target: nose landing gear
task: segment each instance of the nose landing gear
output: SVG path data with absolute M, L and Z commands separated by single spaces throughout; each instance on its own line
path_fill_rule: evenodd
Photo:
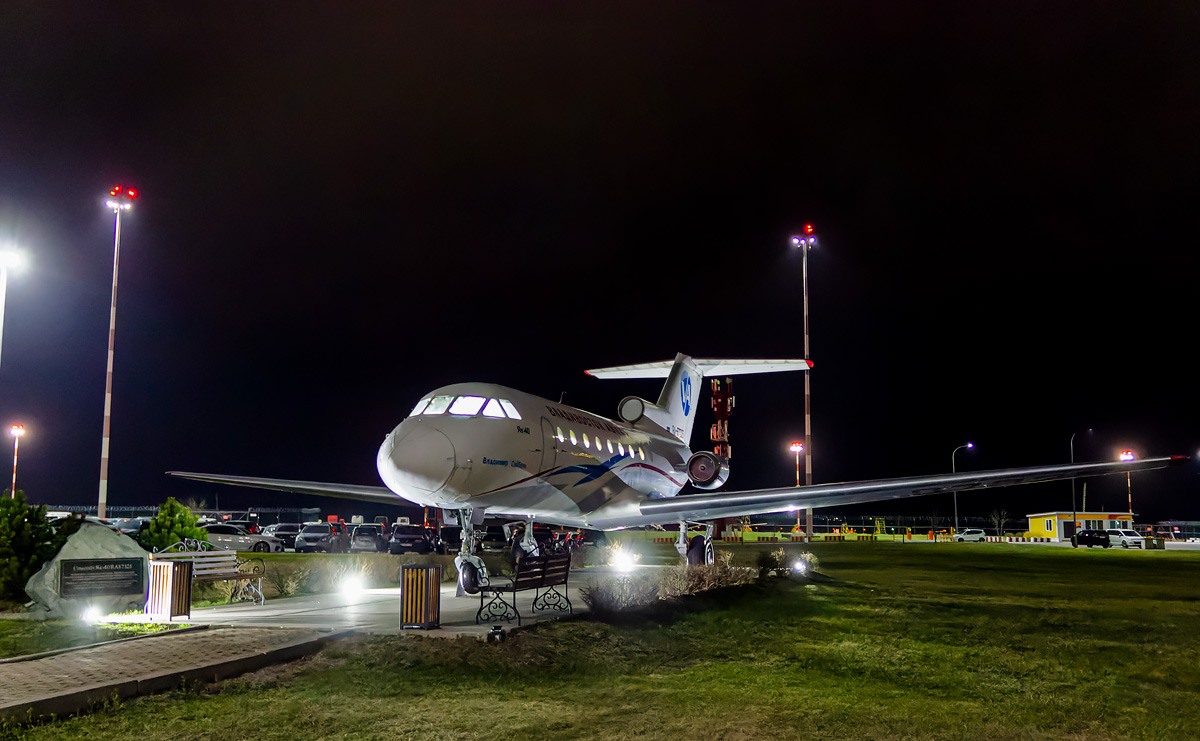
M 489 578 L 486 566 L 482 560 L 475 554 L 478 544 L 472 520 L 473 510 L 468 507 L 457 511 L 457 515 L 462 529 L 462 541 L 459 554 L 455 559 L 455 563 L 458 573 L 458 584 L 456 596 L 461 596 L 478 594 L 481 586 L 489 585 Z

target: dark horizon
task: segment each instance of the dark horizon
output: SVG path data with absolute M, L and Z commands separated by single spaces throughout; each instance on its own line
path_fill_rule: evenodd
M 376 485 L 376 447 L 427 390 L 463 380 L 504 384 L 612 418 L 623 395 L 656 396 L 658 383 L 589 379 L 583 369 L 674 357 L 801 357 L 799 263 L 788 238 L 812 222 L 821 241 L 809 258 L 814 478 L 819 483 L 948 471 L 957 444 L 959 471 L 1066 462 L 1073 432 L 1077 460 L 1109 460 L 1126 447 L 1145 457 L 1200 451 L 1191 350 L 1198 251 L 1188 247 L 1200 182 L 1200 55 L 1192 6 L 1049 8 L 1033 3 L 927 9 L 769 3 L 750 10 L 715 4 L 540 8 L 317 7 L 278 15 L 263 9 L 21 3 L 0 10 L 0 241 L 20 244 L 33 264 L 9 278 L 0 359 L 0 423 L 24 423 L 17 482 L 34 503 L 94 505 L 97 495 L 112 254 L 112 215 L 102 204 L 114 183 L 136 186 L 141 195 L 123 223 L 113 396 L 109 505 L 212 498 L 215 488 L 165 476 L 172 469 Z M 803 382 L 797 374 L 737 378 L 730 490 L 789 485 L 795 472 L 788 442 L 803 436 Z M 1132 477 L 1137 521 L 1200 520 L 1196 464 Z M 959 495 L 960 515 L 1070 509 L 1068 482 Z M 341 501 L 221 488 L 221 501 L 357 509 Z M 950 496 L 836 510 L 950 514 Z M 1125 508 L 1124 476 L 1089 481 L 1089 504 Z M 706 448 L 707 417 L 699 418 L 692 448 Z

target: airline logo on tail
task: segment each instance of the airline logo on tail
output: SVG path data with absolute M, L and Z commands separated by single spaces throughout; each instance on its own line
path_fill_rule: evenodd
M 680 388 L 683 413 L 685 417 L 689 415 L 691 406 L 692 383 L 689 375 L 685 372 L 682 376 L 681 384 Z

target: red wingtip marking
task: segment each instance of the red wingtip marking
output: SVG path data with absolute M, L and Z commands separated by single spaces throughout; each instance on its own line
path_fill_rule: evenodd
M 1169 457 L 1171 463 L 1180 463 L 1185 462 L 1190 460 L 1190 456 L 1184 455 L 1173 455 Z
M 584 370 L 585 374 L 593 377 L 595 376 L 589 372 L 591 371 L 588 371 Z
M 814 364 L 813 365 L 813 361 L 809 360 L 804 361 L 806 362 L 809 368 L 812 368 Z

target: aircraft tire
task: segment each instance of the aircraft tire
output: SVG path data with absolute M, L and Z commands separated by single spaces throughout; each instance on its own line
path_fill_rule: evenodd
M 460 568 L 459 580 L 462 587 L 468 594 L 478 594 L 480 589 L 478 571 L 474 564 L 464 560 Z
M 705 538 L 699 534 L 690 539 L 687 554 L 687 565 L 691 566 L 704 564 L 706 555 Z M 709 546 L 711 549 L 711 542 Z

